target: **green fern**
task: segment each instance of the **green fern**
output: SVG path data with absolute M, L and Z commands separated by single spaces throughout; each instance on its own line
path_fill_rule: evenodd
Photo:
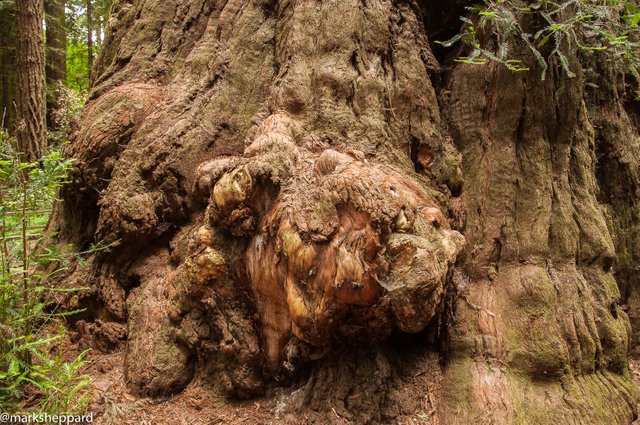
M 37 163 L 21 163 L 15 148 L 15 140 L 5 132 L 0 132 L 0 141 L 3 147 L 0 160 L 0 410 L 16 412 L 20 410 L 20 403 L 24 389 L 28 386 L 39 395 L 41 413 L 57 413 L 78 414 L 86 412 L 89 404 L 88 377 L 82 374 L 87 351 L 67 362 L 63 357 L 62 341 L 65 337 L 65 330 L 61 318 L 78 312 L 56 312 L 56 307 L 45 301 L 48 293 L 57 289 L 46 287 L 44 283 L 49 277 L 66 269 L 69 259 L 54 246 L 35 250 L 41 232 L 48 219 L 48 212 L 55 202 L 59 187 L 65 183 L 72 161 L 64 159 L 60 151 L 54 150 Z M 67 289 L 75 291 L 83 288 Z M 56 267 L 43 267 L 52 264 Z
M 528 59 L 512 57 L 514 51 L 524 45 L 533 57 L 529 59 L 536 62 L 543 81 L 551 63 L 557 64 L 568 78 L 573 78 L 576 74 L 567 56 L 573 45 L 586 54 L 604 54 L 624 64 L 628 72 L 637 79 L 640 65 L 640 7 L 637 1 L 601 0 L 576 0 L 527 2 L 519 0 L 484 0 L 479 4 L 468 7 L 469 16 L 460 18 L 463 24 L 461 32 L 447 41 L 436 42 L 444 47 L 450 47 L 459 42 L 465 45 L 471 53 L 458 58 L 458 62 L 477 65 L 489 62 L 497 62 L 513 72 L 528 71 L 532 65 L 525 63 Z M 528 22 L 533 28 L 523 28 L 521 22 Z

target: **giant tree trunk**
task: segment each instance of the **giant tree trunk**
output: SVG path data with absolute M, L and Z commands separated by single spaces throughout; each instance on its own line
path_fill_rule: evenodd
M 16 136 L 19 150 L 26 161 L 35 161 L 43 155 L 46 144 L 46 122 L 45 118 L 46 110 L 45 61 L 44 49 L 43 20 L 43 5 L 42 0 L 16 0 L 16 7 L 17 49 L 16 53 L 17 59 Z
M 632 270 L 638 249 L 626 229 L 637 224 L 638 139 L 632 102 L 623 91 L 623 75 L 605 63 L 591 64 L 598 74 L 568 78 L 558 71 L 542 82 L 537 73 L 513 74 L 495 65 L 476 67 L 434 57 L 427 35 L 450 33 L 461 2 L 450 2 L 442 12 L 442 2 L 269 0 L 204 2 L 175 0 L 163 2 L 116 1 L 102 52 L 97 61 L 91 98 L 78 123 L 70 153 L 78 158 L 77 167 L 49 226 L 60 244 L 83 251 L 93 243 L 118 244 L 109 251 L 98 251 L 73 269 L 61 284 L 92 287 L 69 302 L 87 307 L 93 330 L 121 328 L 127 339 L 126 374 L 131 392 L 155 396 L 182 390 L 196 372 L 237 398 L 257 395 L 280 383 L 306 381 L 295 394 L 296 407 L 321 421 L 345 417 L 355 423 L 394 422 L 400 365 L 385 341 L 391 334 L 415 333 L 414 344 L 441 346 L 445 372 L 439 415 L 444 423 L 629 423 L 635 415 L 637 391 L 628 371 L 629 321 L 621 305 L 619 286 L 633 294 Z M 595 77 L 600 90 L 589 93 L 584 87 Z

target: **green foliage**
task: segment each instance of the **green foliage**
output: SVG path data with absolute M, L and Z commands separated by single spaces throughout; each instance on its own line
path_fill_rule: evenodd
M 2 11 L 4 9 L 9 9 L 13 10 L 15 7 L 15 0 L 0 0 L 0 11 Z
M 90 395 L 87 389 L 90 383 L 88 376 L 81 373 L 88 350 L 83 352 L 70 362 L 66 362 L 63 357 L 63 349 L 60 345 L 55 356 L 45 356 L 38 352 L 38 362 L 32 365 L 32 376 L 38 378 L 38 387 L 44 393 L 39 402 L 42 412 L 83 413 L 87 411 L 90 403 Z M 64 327 L 59 331 L 59 335 L 64 335 Z
M 18 406 L 25 389 L 37 393 L 41 413 L 83 413 L 89 405 L 88 376 L 80 374 L 85 362 L 85 352 L 69 360 L 65 359 L 62 343 L 66 333 L 59 318 L 76 312 L 56 313 L 55 306 L 46 301 L 49 293 L 57 289 L 45 287 L 46 278 L 61 271 L 61 266 L 46 268 L 51 264 L 65 264 L 55 250 L 34 250 L 38 240 L 38 232 L 44 225 L 59 188 L 64 183 L 72 161 L 64 159 L 60 151 L 54 150 L 37 163 L 20 163 L 15 148 L 15 141 L 4 132 L 0 132 L 0 142 L 3 147 L 0 157 L 0 300 L 0 407 Z
M 66 33 L 67 46 L 65 50 L 66 56 L 66 89 L 75 90 L 75 94 L 66 98 L 85 98 L 89 87 L 88 52 L 87 42 L 88 36 L 86 9 L 87 4 L 86 0 L 66 0 L 64 29 Z M 0 54 L 9 60 L 2 64 L 0 75 L 0 120 L 4 116 L 4 127 L 13 133 L 15 122 L 15 106 L 13 101 L 16 93 L 15 32 L 15 0 L 0 0 Z M 106 28 L 112 6 L 113 0 L 92 0 L 93 56 L 97 57 L 107 32 Z M 57 131 L 49 135 L 50 140 L 57 144 L 66 136 L 56 121 L 49 121 Z M 56 102 L 49 102 L 50 106 L 60 100 L 55 96 L 61 88 L 51 86 L 47 88 L 49 100 L 57 98 Z M 59 111 L 48 111 L 47 118 L 53 112 L 59 115 Z
M 68 88 L 80 91 L 86 91 L 89 86 L 88 55 L 87 38 L 88 40 L 86 6 L 86 0 L 67 0 L 66 4 L 67 26 L 67 84 Z M 94 31 L 93 40 L 93 49 L 94 57 L 98 55 L 101 45 L 99 41 L 103 39 L 106 26 L 112 5 L 113 0 L 92 0 L 93 15 L 92 26 Z
M 577 47 L 584 53 L 604 52 L 610 60 L 619 60 L 626 65 L 627 71 L 638 79 L 640 51 L 639 37 L 640 9 L 636 1 L 609 0 L 561 0 L 556 2 L 547 0 L 532 1 L 514 0 L 484 0 L 479 4 L 467 8 L 471 16 L 461 18 L 464 23 L 462 32 L 449 40 L 436 42 L 446 47 L 460 41 L 471 49 L 469 55 L 457 59 L 460 63 L 481 64 L 491 61 L 499 63 L 515 72 L 528 71 L 531 65 L 522 62 L 528 58 L 513 58 L 515 48 L 524 45 L 538 63 L 543 80 L 551 63 L 559 65 L 570 79 L 576 75 L 570 66 L 567 54 L 571 47 Z
M 85 91 L 89 88 L 89 83 L 87 59 L 88 49 L 85 41 L 74 41 L 72 42 L 68 42 L 67 47 L 66 63 L 67 69 L 67 87 L 79 91 Z

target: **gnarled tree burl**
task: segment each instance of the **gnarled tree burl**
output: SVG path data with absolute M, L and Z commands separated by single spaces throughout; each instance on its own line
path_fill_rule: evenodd
M 85 263 L 73 265 L 59 285 L 92 287 L 64 302 L 89 308 L 79 325 L 104 346 L 126 337 L 126 378 L 131 392 L 156 396 L 182 390 L 196 374 L 238 397 L 251 397 L 310 366 L 299 409 L 315 409 L 317 419 L 328 405 L 355 423 L 394 422 L 392 382 L 398 382 L 393 356 L 383 341 L 395 333 L 417 333 L 436 321 L 445 327 L 443 394 L 438 414 L 445 423 L 629 423 L 635 414 L 637 393 L 627 366 L 631 324 L 619 302 L 634 294 L 633 268 L 639 251 L 629 230 L 638 227 L 638 167 L 637 104 L 624 92 L 624 74 L 611 63 L 583 56 L 569 45 L 567 56 L 577 77 L 553 71 L 543 82 L 536 72 L 514 74 L 492 63 L 481 67 L 459 64 L 439 50 L 435 56 L 427 39 L 455 34 L 462 2 L 398 0 L 227 0 L 116 0 L 104 48 L 95 68 L 92 95 L 77 123 L 69 153 L 79 160 L 48 230 L 56 242 L 82 252 L 92 243 L 120 242 L 113 250 L 93 252 Z M 452 308 L 442 313 L 446 293 Z

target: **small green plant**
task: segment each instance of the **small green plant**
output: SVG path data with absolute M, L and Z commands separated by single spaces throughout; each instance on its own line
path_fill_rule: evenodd
M 47 287 L 44 283 L 51 274 L 60 272 L 64 264 L 62 256 L 54 249 L 35 250 L 60 186 L 65 182 L 72 161 L 65 159 L 59 150 L 53 150 L 40 161 L 33 163 L 21 162 L 15 148 L 14 140 L 5 132 L 1 132 L 0 177 L 0 408 L 7 409 L 10 405 L 17 409 L 26 389 L 37 396 L 41 413 L 62 413 L 73 414 L 85 412 L 89 405 L 88 377 L 80 373 L 85 363 L 86 351 L 71 360 L 65 359 L 62 344 L 66 334 L 60 318 L 77 312 L 57 313 L 54 306 L 47 303 L 47 293 L 56 289 Z M 42 272 L 51 268 L 44 267 L 52 263 L 58 265 L 53 271 Z
M 447 41 L 435 41 L 446 48 L 460 41 L 470 49 L 468 56 L 459 57 L 457 61 L 469 64 L 483 64 L 490 61 L 500 63 L 513 72 L 529 71 L 530 66 L 514 56 L 514 47 L 525 46 L 538 63 L 543 81 L 546 76 L 550 63 L 558 63 L 569 78 L 576 76 L 567 57 L 569 47 L 574 46 L 585 52 L 605 52 L 611 60 L 618 60 L 625 64 L 627 71 L 640 81 L 640 54 L 639 34 L 640 8 L 636 1 L 608 0 L 562 0 L 558 1 L 484 0 L 480 3 L 469 7 L 470 17 L 460 17 L 464 24 L 462 32 Z
M 40 407 L 43 412 L 83 413 L 87 411 L 90 403 L 90 395 L 87 389 L 90 383 L 88 375 L 82 373 L 82 369 L 85 365 L 85 358 L 88 350 L 83 352 L 70 362 L 66 362 L 62 355 L 63 347 L 59 346 L 55 356 L 46 356 L 39 353 L 38 361 L 32 365 L 32 376 L 38 378 L 36 385 L 42 393 L 40 400 Z M 66 330 L 62 327 L 57 335 L 64 336 Z

